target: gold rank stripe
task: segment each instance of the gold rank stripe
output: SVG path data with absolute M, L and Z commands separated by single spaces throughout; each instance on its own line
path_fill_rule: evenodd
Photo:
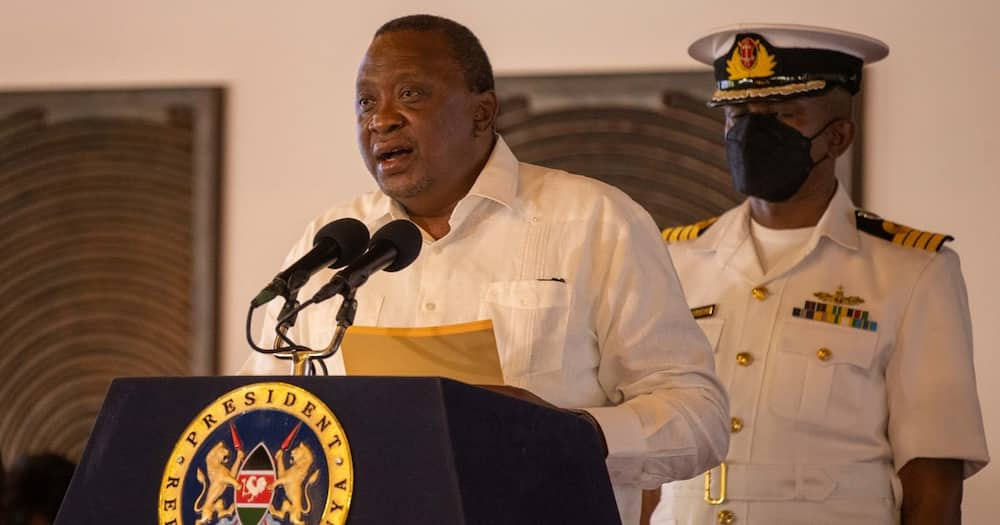
M 701 235 L 706 229 L 717 221 L 719 217 L 715 217 L 692 224 L 666 228 L 661 233 L 663 240 L 669 243 L 681 241 L 685 241 L 695 239 Z
M 942 243 L 951 237 L 943 234 L 928 232 L 912 229 L 905 229 L 900 227 L 894 235 L 892 241 L 894 243 L 902 246 L 921 249 L 934 252 L 938 251 Z
M 946 242 L 955 240 L 951 235 L 918 230 L 908 226 L 883 219 L 877 215 L 861 210 L 855 210 L 856 227 L 861 231 L 901 246 L 935 252 L 939 251 Z

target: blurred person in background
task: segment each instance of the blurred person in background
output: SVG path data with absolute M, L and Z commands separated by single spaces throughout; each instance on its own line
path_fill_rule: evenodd
M 6 476 L 6 483 L 0 482 L 0 509 L 2 509 L 0 525 L 49 525 L 54 523 L 58 511 L 75 469 L 75 464 L 60 454 L 46 453 L 42 454 L 23 456 L 14 462 Z

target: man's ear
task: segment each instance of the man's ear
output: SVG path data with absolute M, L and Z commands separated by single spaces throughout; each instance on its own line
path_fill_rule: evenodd
M 830 131 L 828 132 L 829 142 L 829 155 L 834 158 L 841 156 L 853 143 L 856 133 L 856 126 L 853 120 L 844 118 L 833 122 L 830 126 Z
M 476 99 L 474 113 L 474 132 L 477 137 L 483 134 L 492 134 L 495 130 L 497 114 L 499 110 L 499 106 L 496 94 L 494 90 L 490 90 L 476 95 Z

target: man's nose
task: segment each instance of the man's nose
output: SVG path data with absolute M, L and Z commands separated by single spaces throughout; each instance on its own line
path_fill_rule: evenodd
M 381 134 L 386 134 L 396 130 L 405 125 L 405 119 L 395 104 L 391 102 L 378 104 L 369 122 L 369 129 L 372 133 Z

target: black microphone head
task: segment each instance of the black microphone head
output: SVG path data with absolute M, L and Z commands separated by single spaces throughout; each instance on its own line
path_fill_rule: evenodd
M 345 266 L 360 256 L 365 250 L 369 243 L 369 232 L 367 227 L 359 220 L 352 218 L 342 218 L 324 225 L 315 235 L 313 241 L 314 246 L 324 239 L 330 239 L 339 246 L 339 256 L 328 268 L 339 268 Z
M 403 269 L 411 264 L 418 256 L 422 247 L 422 236 L 418 227 L 410 221 L 403 219 L 398 219 L 387 224 L 377 231 L 371 238 L 371 244 L 382 243 L 389 243 L 395 247 L 397 254 L 392 264 L 386 267 L 384 271 L 395 272 Z

